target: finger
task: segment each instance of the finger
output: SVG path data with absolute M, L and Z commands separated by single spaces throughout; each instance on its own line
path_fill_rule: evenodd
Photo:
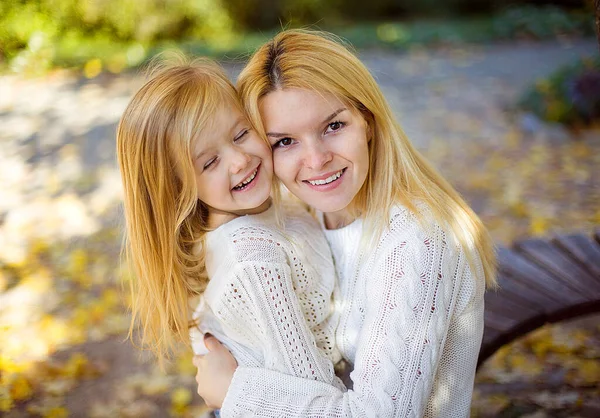
M 202 355 L 196 355 L 192 357 L 192 362 L 196 367 L 200 367 L 201 364 L 204 356 Z
M 220 348 L 222 345 L 219 340 L 210 334 L 205 334 L 204 339 L 204 343 L 207 349 L 212 352 L 213 351 Z

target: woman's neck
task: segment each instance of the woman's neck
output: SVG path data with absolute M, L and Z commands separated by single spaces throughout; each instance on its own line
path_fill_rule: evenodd
M 340 211 L 324 213 L 324 223 L 326 229 L 338 229 L 348 225 L 354 221 L 357 217 L 355 215 L 351 214 L 349 210 L 345 209 Z

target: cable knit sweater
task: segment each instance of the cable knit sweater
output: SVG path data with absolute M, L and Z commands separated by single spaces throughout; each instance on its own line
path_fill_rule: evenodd
M 351 376 L 354 387 L 346 392 L 323 382 L 315 382 L 263 369 L 238 366 L 221 411 L 222 417 L 243 416 L 284 417 L 468 417 L 477 358 L 483 331 L 483 274 L 480 260 L 473 261 L 477 271 L 472 271 L 463 250 L 440 226 L 427 220 L 426 210 L 423 215 L 431 228 L 424 229 L 413 214 L 403 207 L 397 207 L 392 211 L 388 229 L 384 232 L 375 248 L 364 251 L 359 250 L 362 233 L 362 221 L 358 220 L 341 229 L 326 231 L 340 279 L 340 293 L 336 297 L 336 306 L 341 316 L 335 339 L 344 358 L 355 366 Z
M 208 233 L 206 241 L 206 267 L 210 281 L 194 314 L 199 326 L 191 330 L 192 345 L 196 354 L 206 353 L 201 332 L 210 332 L 229 348 L 241 366 L 264 367 L 268 369 L 307 379 L 312 379 L 343 387 L 334 374 L 332 362 L 341 358 L 334 344 L 335 325 L 331 319 L 331 295 L 337 280 L 329 246 L 317 221 L 299 205 L 290 203 L 282 206 L 284 225 L 283 232 L 279 232 L 273 207 L 260 214 L 239 217 Z

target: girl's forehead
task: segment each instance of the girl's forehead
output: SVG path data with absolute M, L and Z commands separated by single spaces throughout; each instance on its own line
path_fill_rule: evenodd
M 198 151 L 207 148 L 215 147 L 225 141 L 229 141 L 236 133 L 236 128 L 246 121 L 243 113 L 235 106 L 220 105 L 214 110 L 204 125 L 196 135 L 193 141 L 194 148 Z

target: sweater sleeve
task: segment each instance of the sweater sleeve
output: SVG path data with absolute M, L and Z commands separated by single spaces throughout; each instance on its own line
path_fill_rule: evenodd
M 355 368 L 351 375 L 354 385 L 354 389 L 344 392 L 321 382 L 314 382 L 262 369 L 240 367 L 235 373 L 221 412 L 224 417 L 242 416 L 350 417 L 382 416 L 389 417 L 420 417 L 426 415 L 427 404 L 452 317 L 457 309 L 468 310 L 472 286 L 465 286 L 462 295 L 460 289 L 463 278 L 472 279 L 467 267 L 464 254 L 455 247 L 447 245 L 444 232 L 437 228 L 427 235 L 423 231 L 407 236 L 400 234 L 384 245 L 381 255 L 376 257 L 364 290 L 367 294 L 364 323 L 357 338 L 357 348 L 354 364 Z M 481 327 L 473 327 L 473 331 L 467 330 L 467 338 L 481 341 Z M 458 380 L 465 371 L 455 370 Z M 473 370 L 466 373 L 473 375 L 476 358 L 472 360 Z M 468 404 L 466 413 L 457 416 L 468 416 Z
M 231 326 L 235 326 L 234 332 L 246 339 L 250 339 L 262 349 L 262 355 L 267 369 L 302 378 L 335 384 L 336 379 L 332 363 L 317 347 L 315 340 L 304 317 L 292 283 L 290 268 L 286 263 L 268 262 L 242 262 L 235 267 L 218 308 L 218 316 Z

